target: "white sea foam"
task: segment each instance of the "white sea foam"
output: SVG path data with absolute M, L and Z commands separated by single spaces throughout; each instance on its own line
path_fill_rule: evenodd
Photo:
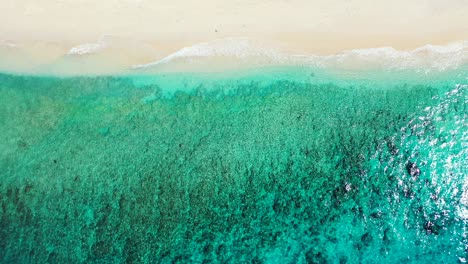
M 115 37 L 111 35 L 103 35 L 97 42 L 93 43 L 89 43 L 81 44 L 71 48 L 68 52 L 67 55 L 85 55 L 98 53 L 106 49 L 113 44 L 111 43 L 114 42 L 116 37 Z
M 16 44 L 12 42 L 7 40 L 4 40 L 0 41 L 0 46 L 9 48 L 13 48 L 17 47 L 17 44 Z
M 413 69 L 419 72 L 428 74 L 434 72 L 441 72 L 468 66 L 468 41 L 463 41 L 446 45 L 427 45 L 411 50 L 398 50 L 392 47 L 384 47 L 350 50 L 331 55 L 299 54 L 292 52 L 286 48 L 276 47 L 254 39 L 244 38 L 230 38 L 200 43 L 183 48 L 162 58 L 146 64 L 139 64 L 132 66 L 131 61 L 138 61 L 142 58 L 147 58 L 149 54 L 161 54 L 161 51 L 149 43 L 136 41 L 109 35 L 104 35 L 95 42 L 78 45 L 69 49 L 64 59 L 68 61 L 81 56 L 91 56 L 103 53 L 107 54 L 107 58 L 114 56 L 121 61 L 121 65 L 112 67 L 121 67 L 122 70 L 130 68 L 134 70 L 169 70 L 174 69 L 178 70 L 187 68 L 189 70 L 205 69 L 209 70 L 219 66 L 220 70 L 247 66 L 280 65 L 291 65 L 308 66 L 327 69 L 362 70 L 373 69 L 398 70 Z M 25 50 L 24 44 L 4 40 L 0 40 L 1 51 L 7 54 L 12 54 L 12 49 Z M 51 49 L 55 52 L 58 51 L 52 47 Z M 104 60 L 103 56 L 97 60 Z M 164 64 L 165 68 L 158 68 Z M 69 71 L 78 70 L 74 68 Z
M 100 42 L 82 44 L 74 47 L 70 49 L 67 55 L 84 55 L 97 53 L 103 50 L 107 47 L 106 43 L 102 41 L 98 41 Z
M 161 59 L 151 63 L 136 65 L 131 68 L 137 69 L 147 68 L 169 63 L 181 59 L 187 59 L 189 60 L 194 58 L 209 57 L 226 57 L 240 59 L 245 59 L 251 57 L 259 57 L 266 58 L 272 62 L 280 62 L 288 58 L 280 50 L 262 45 L 258 42 L 247 38 L 228 38 L 207 42 L 200 43 L 189 47 L 185 47 Z
M 376 66 L 380 66 L 391 69 L 409 69 L 407 68 L 423 69 L 427 71 L 437 70 L 441 71 L 456 68 L 463 64 L 468 62 L 468 41 L 463 41 L 442 46 L 434 45 L 427 45 L 408 51 L 397 50 L 392 47 L 387 47 L 364 49 L 357 49 L 343 52 L 335 55 L 322 57 L 318 61 L 324 64 L 331 64 L 364 63 Z
M 258 42 L 245 38 L 231 38 L 196 44 L 192 46 L 183 48 L 157 61 L 146 64 L 134 65 L 132 69 L 146 69 L 165 64 L 182 60 L 189 62 L 202 58 L 219 57 L 227 57 L 241 60 L 253 57 L 263 58 L 265 63 L 283 63 L 309 65 L 318 67 L 351 68 L 366 66 L 371 67 L 379 67 L 389 69 L 414 69 L 421 70 L 427 73 L 434 71 L 442 71 L 456 68 L 464 64 L 468 64 L 468 41 L 463 41 L 442 46 L 434 45 L 427 45 L 408 51 L 402 50 L 398 50 L 392 47 L 383 47 L 364 49 L 354 49 L 331 55 L 324 56 L 311 54 L 292 54 L 283 50 L 269 47 Z

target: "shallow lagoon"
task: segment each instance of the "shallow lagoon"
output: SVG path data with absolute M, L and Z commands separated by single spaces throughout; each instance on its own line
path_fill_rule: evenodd
M 274 68 L 222 74 L 183 73 L 100 77 L 71 77 L 0 75 L 0 261 L 7 263 L 61 263 L 137 263 L 141 262 L 182 263 L 254 262 L 277 263 L 364 263 L 387 262 L 425 263 L 433 261 L 455 263 L 467 259 L 466 223 L 468 216 L 468 89 L 462 71 L 435 76 L 409 73 L 387 74 L 368 73 L 361 78 L 352 75 L 338 75 L 301 68 Z

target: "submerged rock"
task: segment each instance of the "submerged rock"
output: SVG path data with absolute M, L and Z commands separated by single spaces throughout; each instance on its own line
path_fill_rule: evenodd
M 415 178 L 419 177 L 421 173 L 421 171 L 416 164 L 417 163 L 409 162 L 406 166 L 406 167 L 408 174 Z

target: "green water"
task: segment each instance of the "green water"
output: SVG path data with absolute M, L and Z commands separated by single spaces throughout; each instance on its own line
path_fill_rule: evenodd
M 0 75 L 0 261 L 4 263 L 449 263 L 461 262 L 468 258 L 468 240 L 466 230 L 468 214 L 468 88 L 462 72 L 436 76 L 383 74 L 357 78 L 351 74 L 342 76 L 304 69 L 277 68 L 240 73 L 212 74 L 179 74 L 140 76 L 62 78 L 41 76 Z

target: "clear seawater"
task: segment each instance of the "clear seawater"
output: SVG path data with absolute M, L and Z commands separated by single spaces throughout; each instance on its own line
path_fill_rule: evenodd
M 224 74 L 180 73 L 140 76 L 62 77 L 0 74 L 0 263 L 458 263 L 468 260 L 468 89 L 466 75 L 462 70 L 437 75 L 402 73 L 369 73 L 362 78 L 297 68 L 277 68 Z

